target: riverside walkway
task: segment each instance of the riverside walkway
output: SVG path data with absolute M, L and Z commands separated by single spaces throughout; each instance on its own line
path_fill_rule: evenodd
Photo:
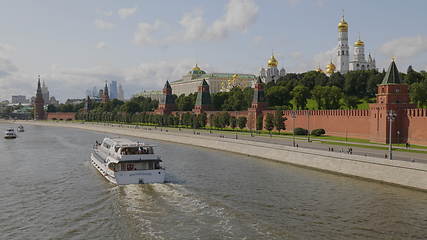
M 200 129 L 176 128 L 145 126 L 139 126 L 123 124 L 97 123 L 87 122 L 84 124 L 90 124 L 140 129 L 145 131 L 162 132 L 172 134 L 181 134 L 199 136 L 207 136 L 231 139 L 238 139 L 250 141 L 277 144 L 288 146 L 293 146 L 293 141 L 292 136 L 273 135 L 269 136 L 254 133 L 242 132 L 223 131 Z M 309 143 L 306 137 L 295 137 L 295 142 L 298 146 L 298 148 L 305 148 L 326 151 L 330 151 L 349 154 L 349 148 L 352 148 L 351 154 L 356 155 L 383 158 L 385 159 L 388 154 L 388 150 L 351 146 L 355 144 L 370 147 L 383 147 L 387 149 L 388 145 L 384 145 L 365 143 L 358 143 L 333 140 L 314 138 Z M 423 163 L 427 163 L 427 149 L 409 148 L 412 150 L 416 150 L 420 152 L 413 152 L 393 151 L 393 160 Z M 406 149 L 403 147 L 393 146 L 393 149 Z M 338 143 L 341 145 L 322 143 L 322 141 L 333 143 Z M 348 147 L 344 145 L 348 143 Z

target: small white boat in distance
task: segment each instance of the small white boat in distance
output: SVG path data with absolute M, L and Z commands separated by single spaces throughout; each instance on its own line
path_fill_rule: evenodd
M 10 128 L 6 130 L 4 138 L 9 139 L 13 139 L 17 137 L 17 136 L 13 128 Z
M 24 127 L 21 125 L 20 124 L 17 128 L 17 131 L 20 132 L 24 132 Z
M 154 153 L 153 146 L 147 145 L 143 143 L 134 142 L 127 139 L 117 138 L 106 138 L 100 143 L 96 143 L 91 154 L 91 163 L 100 173 L 112 183 L 121 185 L 130 184 L 159 183 L 164 183 L 165 175 L 165 170 L 162 165 L 162 161 L 159 156 Z

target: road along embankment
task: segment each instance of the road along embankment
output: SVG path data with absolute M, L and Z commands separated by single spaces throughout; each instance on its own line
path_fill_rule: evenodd
M 320 170 L 388 183 L 416 189 L 420 190 L 427 191 L 427 164 L 412 162 L 408 162 L 361 156 L 349 155 L 344 153 L 330 152 L 304 148 L 297 148 L 275 144 L 235 139 L 231 139 L 180 133 L 172 133 L 164 131 L 150 131 L 146 128 L 131 126 L 122 126 L 106 124 L 78 123 L 39 121 L 20 121 L 21 124 L 74 128 L 86 130 L 145 138 L 191 145 L 248 155 L 276 161 Z

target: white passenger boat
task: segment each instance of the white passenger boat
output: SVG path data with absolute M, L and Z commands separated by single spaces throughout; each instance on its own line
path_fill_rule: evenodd
M 99 172 L 111 182 L 119 185 L 130 184 L 157 183 L 163 183 L 165 178 L 165 170 L 162 165 L 162 161 L 159 156 L 154 153 L 153 146 L 147 145 L 143 143 L 133 142 L 127 139 L 117 138 L 106 138 L 100 143 L 96 143 L 91 154 L 91 163 Z
M 4 138 L 8 139 L 12 139 L 17 137 L 17 136 L 13 128 L 10 128 L 6 130 Z
M 20 132 L 24 132 L 24 127 L 21 125 L 20 124 L 17 128 L 17 131 Z

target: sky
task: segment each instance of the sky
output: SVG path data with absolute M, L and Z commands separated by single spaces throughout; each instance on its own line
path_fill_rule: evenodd
M 427 16 L 425 12 L 427 1 L 423 0 L 402 1 L 398 0 L 245 0 L 90 0 L 0 0 L 0 100 L 10 100 L 11 95 L 26 95 L 30 97 L 35 95 L 38 74 L 45 81 L 51 94 L 62 102 L 69 98 L 84 98 L 86 89 L 103 86 L 106 80 L 117 80 L 123 87 L 127 98 L 141 91 L 161 89 L 166 80 L 176 81 L 197 63 L 206 72 L 230 72 L 258 74 L 273 52 L 279 62 L 279 67 L 284 67 L 287 72 L 303 72 L 311 70 L 319 65 L 323 68 L 331 60 L 336 63 L 334 52 L 337 44 L 337 25 L 344 11 L 345 18 L 349 25 L 349 43 L 353 52 L 352 43 L 360 37 L 365 43 L 365 52 L 375 57 L 380 70 L 387 67 L 392 57 L 396 57 L 399 70 L 405 73 L 409 64 L 416 70 L 427 70 Z

